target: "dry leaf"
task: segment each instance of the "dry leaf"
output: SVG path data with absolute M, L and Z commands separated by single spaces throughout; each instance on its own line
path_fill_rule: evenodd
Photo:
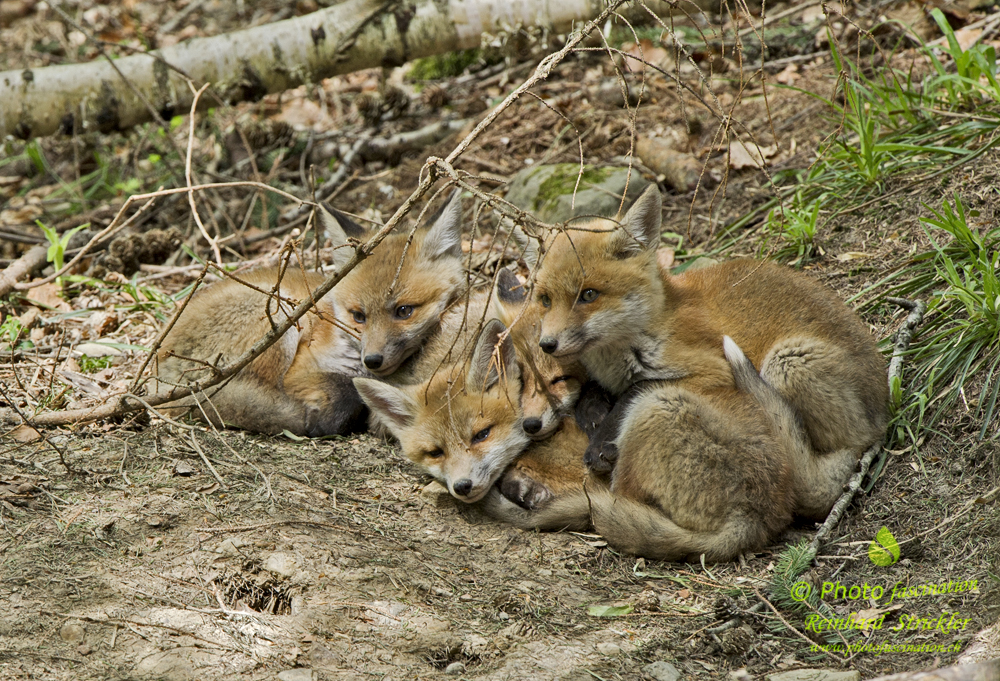
M 51 282 L 31 289 L 27 299 L 59 311 L 68 312 L 73 308 L 64 300 L 60 296 L 61 288 L 53 282 Z
M 34 442 L 42 438 L 41 434 L 33 428 L 23 423 L 8 434 L 14 441 L 22 444 Z
M 637 59 L 641 59 L 650 64 L 659 65 L 669 57 L 669 53 L 664 49 L 653 44 L 652 40 L 646 39 L 641 39 L 638 45 L 635 43 L 624 43 L 621 48 L 624 53 L 633 56 Z M 645 66 L 643 63 L 634 59 L 626 59 L 625 61 L 629 70 L 636 72 L 641 71 Z
M 775 80 L 781 84 L 790 85 L 794 85 L 795 81 L 799 78 L 799 73 L 798 75 L 799 67 L 795 64 L 788 64 L 782 71 L 775 76 Z
M 729 152 L 729 163 L 730 167 L 737 170 L 749 167 L 754 167 L 759 168 L 763 167 L 764 161 L 774 155 L 777 151 L 777 145 L 762 146 L 756 145 L 745 146 L 742 142 L 737 141 L 730 145 Z
M 836 256 L 836 259 L 841 262 L 846 262 L 854 260 L 863 259 L 871 257 L 869 253 L 849 251 L 840 254 Z
M 954 32 L 955 37 L 960 46 L 963 51 L 969 50 L 977 41 L 983 33 L 983 29 L 973 29 L 963 28 Z

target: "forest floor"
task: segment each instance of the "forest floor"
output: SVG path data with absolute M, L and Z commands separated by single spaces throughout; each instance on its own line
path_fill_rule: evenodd
M 956 387 L 956 401 L 930 428 L 910 417 L 895 422 L 883 462 L 801 579 L 813 588 L 839 584 L 848 592 L 823 594 L 828 613 L 887 617 L 882 630 L 818 635 L 806 628 L 810 612 L 775 590 L 790 546 L 813 535 L 816 526 L 800 522 L 766 550 L 718 566 L 662 563 L 617 554 L 596 534 L 521 532 L 441 494 L 392 444 L 369 435 L 323 440 L 266 436 L 168 421 L 151 412 L 90 424 L 41 429 L 5 426 L 0 448 L 0 679 L 332 679 L 336 678 L 603 679 L 669 678 L 662 663 L 672 664 L 684 679 L 725 679 L 741 668 L 752 678 L 801 669 L 857 670 L 862 678 L 1000 656 L 1000 451 L 996 422 L 982 415 L 991 379 L 981 370 Z M 827 99 L 844 101 L 829 35 L 863 67 L 884 67 L 884 56 L 863 33 L 888 12 L 908 13 L 910 3 L 857 3 L 829 21 L 806 3 L 767 33 L 768 52 L 753 35 L 734 53 L 732 25 L 712 28 L 701 47 L 689 27 L 694 65 L 676 54 L 659 29 L 612 30 L 609 42 L 663 68 L 628 74 L 630 96 L 641 93 L 638 110 L 627 111 L 611 57 L 596 51 L 575 54 L 511 107 L 455 162 L 486 191 L 502 193 L 511 175 L 547 162 L 623 165 L 636 139 L 662 139 L 704 169 L 698 192 L 663 184 L 663 175 L 637 168 L 664 188 L 664 241 L 680 265 L 699 257 L 768 256 L 796 264 L 852 302 L 879 339 L 890 339 L 907 314 L 884 299 L 935 236 L 921 220 L 958 194 L 974 231 L 986 235 L 1000 217 L 1000 155 L 987 131 L 964 142 L 982 153 L 964 164 L 886 174 L 855 192 L 826 198 L 814 236 L 797 238 L 768 218 L 768 202 L 805 175 L 834 140 L 857 142 Z M 407 67 L 358 73 L 199 116 L 193 138 L 193 168 L 205 182 L 258 179 L 307 199 L 312 166 L 318 186 L 330 178 L 358 139 L 421 129 L 448 117 L 463 121 L 463 132 L 386 158 L 356 159 L 332 191 L 333 206 L 379 224 L 415 189 L 425 158 L 447 155 L 475 123 L 523 79 L 559 39 L 523 35 L 490 53 L 422 62 L 421 80 Z M 17 292 L 3 302 L 0 368 L 7 417 L 93 406 L 129 389 L 156 336 L 212 256 L 183 195 L 161 199 L 114 249 L 89 259 L 67 280 Z M 8 263 L 43 238 L 35 219 L 63 231 L 89 221 L 93 232 L 107 225 L 128 195 L 183 184 L 183 154 L 189 140 L 186 116 L 165 132 L 150 126 L 115 134 L 6 143 L 0 161 L 0 254 Z M 312 1 L 101 3 L 81 1 L 74 16 L 80 27 L 113 43 L 156 46 L 312 11 Z M 242 186 L 203 193 L 200 208 L 228 263 L 274 263 L 288 243 L 309 253 L 294 206 Z M 99 58 L 87 37 L 40 3 L 22 2 L 0 30 L 1 68 L 18 69 Z M 489 275 L 508 255 L 492 242 L 492 217 L 477 214 L 466 240 L 476 270 Z M 875 35 L 898 68 L 920 75 L 932 67 L 917 45 L 891 31 Z M 868 547 L 883 526 L 901 543 L 901 559 L 884 568 L 869 560 Z M 730 111 L 745 147 L 733 151 L 704 100 Z M 896 652 L 816 650 L 815 643 L 925 646 Z M 136 255 L 151 243 L 150 229 L 174 229 L 159 254 Z M 993 10 L 972 2 L 955 26 L 970 25 Z M 961 121 L 996 120 L 1000 106 L 984 104 Z M 915 618 L 943 618 L 950 626 L 907 627 Z M 718 633 L 708 631 L 741 612 L 742 624 Z M 407 95 L 408 108 L 387 104 L 392 88 Z M 751 147 L 767 159 L 767 173 L 754 164 Z M 944 595 L 927 594 L 924 585 L 946 585 Z M 381 120 L 364 119 L 371 106 L 381 107 Z M 929 298 L 939 283 L 933 279 L 918 297 Z M 922 13 L 926 40 L 938 37 Z

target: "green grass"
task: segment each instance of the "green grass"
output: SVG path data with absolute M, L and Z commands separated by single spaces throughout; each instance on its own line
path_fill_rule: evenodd
M 928 65 L 923 75 L 887 66 L 870 74 L 843 58 L 831 40 L 834 65 L 840 75 L 836 95 L 828 99 L 807 93 L 825 103 L 839 130 L 821 145 L 816 161 L 809 168 L 775 174 L 776 198 L 735 222 L 723 235 L 723 249 L 743 238 L 744 227 L 766 215 L 756 233 L 765 239 L 761 251 L 798 266 L 808 261 L 827 220 L 862 203 L 879 199 L 889 188 L 925 185 L 931 193 L 930 178 L 947 178 L 949 172 L 982 155 L 1000 141 L 1000 92 L 995 49 L 979 44 L 963 50 L 938 9 L 932 12 L 948 43 L 940 49 L 922 48 Z M 914 256 L 852 299 L 868 299 L 861 311 L 884 307 L 887 295 L 927 300 L 929 310 L 906 359 L 903 380 L 892 387 L 894 419 L 889 434 L 892 443 L 919 445 L 928 433 L 939 432 L 942 422 L 958 406 L 975 422 L 979 439 L 998 436 L 994 424 L 1000 393 L 1000 228 L 976 229 L 968 222 L 978 216 L 956 195 L 926 208 L 927 214 L 919 220 L 933 247 Z
M 926 431 L 933 431 L 961 399 L 974 421 L 982 423 L 977 436 L 980 440 L 986 437 L 993 422 L 1000 392 L 1000 291 L 1000 228 L 994 227 L 980 234 L 969 226 L 967 218 L 979 216 L 977 211 L 967 211 L 959 196 L 955 195 L 951 201 L 945 199 L 938 210 L 925 205 L 931 216 L 919 218 L 932 244 L 932 249 L 914 256 L 905 268 L 884 278 L 865 291 L 882 290 L 886 296 L 928 297 L 927 320 L 907 357 L 908 379 L 892 388 L 895 413 L 892 436 L 897 444 L 910 443 L 917 445 Z M 981 384 L 972 378 L 982 376 Z

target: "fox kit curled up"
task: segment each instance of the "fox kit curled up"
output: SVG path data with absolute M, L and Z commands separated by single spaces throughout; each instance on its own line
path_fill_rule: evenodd
M 390 235 L 275 344 L 221 388 L 209 388 L 206 394 L 179 400 L 168 407 L 169 412 L 187 411 L 198 401 L 211 421 L 265 433 L 289 432 L 312 436 L 338 434 L 363 428 L 366 410 L 350 379 L 372 372 L 385 377 L 400 369 L 438 329 L 441 313 L 465 288 L 460 246 L 461 206 L 457 192 L 430 226 L 416 231 L 410 244 L 406 232 Z M 276 268 L 264 268 L 237 275 L 255 289 L 228 279 L 214 284 L 195 296 L 164 341 L 158 356 L 158 393 L 169 395 L 173 388 L 210 377 L 208 365 L 225 364 L 248 350 L 293 308 L 323 281 L 325 276 L 290 266 L 283 272 Z M 334 265 L 341 268 L 353 255 L 348 238 L 365 238 L 366 231 L 335 210 L 324 208 L 320 215 L 334 248 Z M 354 331 L 357 339 L 331 323 L 334 319 Z M 281 281 L 277 297 L 270 294 Z
M 658 268 L 655 256 L 660 232 L 661 198 L 651 186 L 620 221 L 598 219 L 575 225 L 526 250 L 525 259 L 537 270 L 534 294 L 542 316 L 540 348 L 558 358 L 579 358 L 592 378 L 621 398 L 612 415 L 614 460 L 605 460 L 588 448 L 588 463 L 599 471 L 613 468 L 609 489 L 583 498 L 560 500 L 531 520 L 539 527 L 584 526 L 592 513 L 593 524 L 612 545 L 635 554 L 674 560 L 704 554 L 707 560 L 726 560 L 771 541 L 794 513 L 817 519 L 825 517 L 864 450 L 882 438 L 887 422 L 887 388 L 882 359 L 864 325 L 833 293 L 801 274 L 770 263 L 738 260 L 672 277 Z M 752 383 L 749 370 L 762 382 Z

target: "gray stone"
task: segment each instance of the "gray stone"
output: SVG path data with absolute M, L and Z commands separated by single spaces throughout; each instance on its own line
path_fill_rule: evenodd
M 767 681 L 860 681 L 861 677 L 860 672 L 856 671 L 844 671 L 820 669 L 800 669 L 796 670 L 771 674 L 766 677 Z
M 466 665 L 461 662 L 454 662 L 445 667 L 445 673 L 451 675 L 460 675 L 466 671 Z
M 277 674 L 278 681 L 312 681 L 314 678 L 314 673 L 312 669 L 306 668 L 297 668 L 295 669 L 286 670 Z
M 68 621 L 60 628 L 60 637 L 65 641 L 71 643 L 79 643 L 85 640 L 85 628 L 78 622 L 72 621 Z
M 606 642 L 597 644 L 596 648 L 602 655 L 609 656 L 618 656 L 621 652 L 621 647 L 614 643 Z
M 680 672 L 670 663 L 663 661 L 655 661 L 642 667 L 642 672 L 656 681 L 678 681 L 681 677 Z
M 267 571 L 288 577 L 294 574 L 298 570 L 298 565 L 295 558 L 287 554 L 279 552 L 276 552 L 269 555 L 265 560 L 262 567 Z
M 624 205 L 626 210 L 649 184 L 634 167 L 629 177 L 627 168 L 585 166 L 573 206 L 573 192 L 581 167 L 576 164 L 554 164 L 527 168 L 516 174 L 510 184 L 505 198 L 517 207 L 530 212 L 543 222 L 554 223 L 563 222 L 572 217 L 590 215 L 612 217 L 617 214 L 628 177 L 628 190 Z

